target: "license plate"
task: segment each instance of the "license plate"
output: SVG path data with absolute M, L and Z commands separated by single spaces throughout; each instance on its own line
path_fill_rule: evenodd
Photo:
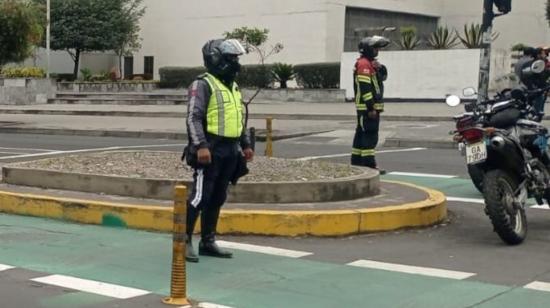
M 485 142 L 478 142 L 480 143 L 468 144 L 466 146 L 466 160 L 467 164 L 474 164 L 482 162 L 486 160 L 487 156 L 487 148 Z

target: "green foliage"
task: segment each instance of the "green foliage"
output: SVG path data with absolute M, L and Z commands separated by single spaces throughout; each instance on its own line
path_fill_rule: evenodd
M 312 64 L 295 65 L 294 70 L 296 74 L 296 78 L 299 85 L 305 88 L 338 88 L 340 81 L 340 63 L 316 63 Z
M 237 82 L 241 88 L 256 88 L 261 89 L 266 88 L 270 86 L 274 80 L 272 73 L 272 65 L 260 64 L 255 65 L 243 65 L 241 71 L 237 77 Z
M 83 82 L 84 81 L 91 81 L 92 75 L 92 71 L 88 68 L 84 68 L 80 70 Z
M 140 25 L 140 19 L 144 16 L 146 9 L 142 4 L 144 0 L 120 0 L 122 5 L 122 10 L 117 13 L 118 17 L 114 19 L 116 24 L 117 32 L 114 49 L 119 58 L 119 72 L 122 77 L 122 58 L 125 56 L 130 56 L 141 48 Z
M 160 81 L 160 88 L 178 88 L 187 87 L 200 75 L 206 72 L 205 67 L 164 67 L 159 70 L 161 80 Z M 241 88 L 266 88 L 273 82 L 273 78 L 270 73 L 271 69 L 271 65 L 243 65 L 241 71 L 237 77 L 236 81 Z
M 434 49 L 451 49 L 459 44 L 459 40 L 455 33 L 447 28 L 447 26 L 443 27 L 439 26 L 437 30 L 432 33 L 428 39 L 428 44 Z
M 255 28 L 241 27 L 242 28 L 237 28 L 230 32 L 225 32 L 223 36 L 227 39 L 237 39 L 245 44 L 245 48 L 249 48 L 258 47 L 262 45 L 266 42 L 268 38 L 269 30 L 264 28 L 264 29 Z
M 10 62 L 20 62 L 27 58 L 32 52 L 34 45 L 39 44 L 42 36 L 43 30 L 40 23 L 38 8 L 30 2 L 13 0 L 0 0 L 0 66 Z
M 206 69 L 203 67 L 163 67 L 159 69 L 160 77 L 160 88 L 178 88 L 187 87 L 200 75 L 206 72 Z
M 513 45 L 511 49 L 511 51 L 520 52 L 522 52 L 525 48 L 529 47 L 528 46 L 522 43 L 518 43 L 514 45 Z
M 463 35 L 459 35 L 458 30 L 456 33 L 463 45 L 467 48 L 472 49 L 481 48 L 483 44 L 483 34 L 481 28 L 481 24 L 476 24 L 472 23 L 471 25 L 465 24 L 463 31 Z M 490 35 L 493 42 L 498 38 L 499 34 L 494 32 Z
M 1 76 L 9 78 L 44 78 L 46 74 L 44 70 L 42 68 L 36 67 L 6 67 L 1 70 L 0 73 Z
M 400 37 L 401 35 L 400 41 L 396 44 L 403 50 L 412 50 L 419 46 L 421 44 L 421 40 L 419 39 L 417 35 L 417 31 L 416 27 L 410 26 L 412 27 L 401 27 L 400 30 Z
M 281 88 L 286 89 L 287 87 L 287 81 L 294 79 L 295 75 L 293 66 L 290 64 L 279 63 L 275 63 L 273 66 L 272 71 L 274 79 L 280 83 L 281 87 Z

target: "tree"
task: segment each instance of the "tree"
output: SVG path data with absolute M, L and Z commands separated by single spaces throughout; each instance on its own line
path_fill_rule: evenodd
M 140 20 L 145 13 L 146 8 L 142 6 L 143 0 L 116 0 L 121 2 L 122 8 L 116 21 L 118 29 L 117 32 L 116 45 L 114 49 L 119 59 L 119 72 L 122 77 L 122 58 L 125 56 L 130 56 L 141 48 L 140 27 Z
M 252 52 L 257 54 L 259 58 L 259 62 L 265 71 L 266 75 L 270 74 L 265 67 L 265 62 L 267 58 L 282 51 L 284 47 L 281 43 L 277 43 L 267 49 L 265 45 L 268 39 L 269 30 L 256 28 L 241 27 L 233 30 L 233 31 L 224 33 L 225 39 L 236 39 L 242 42 L 247 52 Z M 256 92 L 249 101 L 244 103 L 247 107 L 260 92 L 262 88 L 258 88 Z
M 20 62 L 27 58 L 33 50 L 33 46 L 40 43 L 43 31 L 40 23 L 38 10 L 32 3 L 24 1 L 8 0 L 0 0 L 0 66 L 10 62 Z
M 73 73 L 76 79 L 78 73 L 81 53 L 88 51 L 98 51 L 115 50 L 115 47 L 119 41 L 118 22 L 121 13 L 123 9 L 121 0 L 52 0 L 51 5 L 51 48 L 55 50 L 66 50 L 74 61 L 74 69 Z

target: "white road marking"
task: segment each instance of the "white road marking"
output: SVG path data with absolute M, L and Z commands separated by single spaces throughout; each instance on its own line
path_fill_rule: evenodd
M 424 173 L 418 173 L 400 172 L 390 172 L 389 175 L 399 175 L 403 176 L 420 177 L 425 177 L 440 178 L 449 179 L 456 178 L 459 176 L 451 175 L 432 174 Z
M 484 199 L 467 198 L 455 197 L 447 197 L 447 201 L 461 202 L 470 203 L 474 203 L 485 204 L 485 203 Z
M 331 158 L 344 157 L 349 156 L 352 154 L 350 153 L 346 153 L 342 154 L 335 154 L 331 155 L 315 156 L 298 158 L 297 160 L 300 161 L 317 160 L 315 159 Z M 409 149 L 389 150 L 378 151 L 375 153 L 379 154 L 388 153 L 409 152 L 427 150 L 427 148 L 411 148 Z
M 127 146 L 118 146 L 114 147 L 94 148 L 86 149 L 63 151 L 55 151 L 44 153 L 37 153 L 21 155 L 8 156 L 4 157 L 0 157 L 0 160 L 20 158 L 34 157 L 41 156 L 48 156 L 62 154 L 71 154 L 92 152 L 101 151 L 109 151 L 129 149 L 145 148 L 156 147 L 166 147 L 179 146 L 183 147 L 185 144 L 162 144 L 158 145 L 149 145 Z
M 199 303 L 198 307 L 201 308 L 231 308 L 233 307 L 226 306 L 210 303 Z
M 148 294 L 151 293 L 148 291 L 100 282 L 61 275 L 52 275 L 50 276 L 42 277 L 31 279 L 33 281 L 45 284 L 57 286 L 61 287 L 105 296 L 120 299 L 127 299 Z
M 223 241 L 216 241 L 217 244 L 222 247 L 227 248 L 240 250 L 253 252 L 266 254 L 273 255 L 288 257 L 293 258 L 300 258 L 305 256 L 312 255 L 312 253 L 308 252 L 299 251 L 277 248 L 266 246 L 262 246 L 247 244 L 231 242 Z
M 0 264 L 0 272 L 3 271 L 11 269 L 15 268 L 13 267 L 8 265 L 2 264 Z
M 546 204 L 540 205 L 536 204 L 538 205 L 534 205 L 529 208 L 537 209 L 550 210 L 550 206 Z
M 384 270 L 398 272 L 428 276 L 461 280 L 477 275 L 474 273 L 464 272 L 447 270 L 425 267 L 421 267 L 397 264 L 388 263 L 366 260 L 360 260 L 347 264 L 352 266 Z
M 34 151 L 49 152 L 54 151 L 56 150 L 47 149 L 29 148 L 20 148 L 4 147 L 0 147 L 0 150 L 17 150 L 30 151 Z
M 535 290 L 542 291 L 550 292 L 550 283 L 537 281 L 534 281 L 524 286 L 524 288 Z

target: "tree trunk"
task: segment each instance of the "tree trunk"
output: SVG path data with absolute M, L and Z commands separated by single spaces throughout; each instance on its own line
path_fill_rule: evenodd
M 122 59 L 123 58 L 122 53 L 118 55 L 119 59 L 119 72 L 120 80 L 123 80 L 124 79 L 123 76 Z
M 75 64 L 73 74 L 75 81 L 78 77 L 79 66 L 80 60 L 80 53 L 81 53 L 80 49 L 77 49 L 75 50 L 74 61 Z
M 281 89 L 287 89 L 287 82 L 286 80 L 282 80 L 281 79 L 280 84 Z

